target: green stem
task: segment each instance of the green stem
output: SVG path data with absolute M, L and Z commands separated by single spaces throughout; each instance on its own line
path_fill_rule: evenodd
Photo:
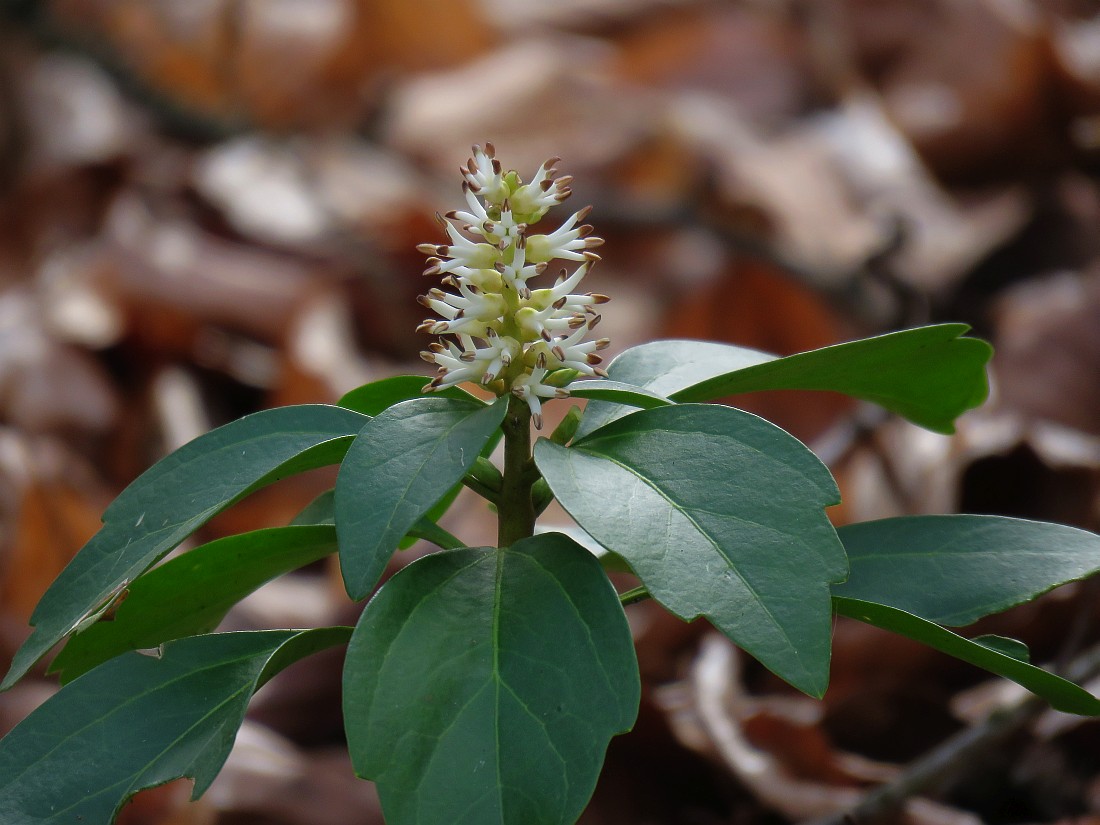
M 504 437 L 504 470 L 498 506 L 498 546 L 504 548 L 534 534 L 535 512 L 531 496 L 533 482 L 532 475 L 530 412 L 526 402 L 512 395 L 502 426 Z
M 638 586 L 620 594 L 619 599 L 622 605 L 625 606 L 646 600 L 652 596 L 645 586 Z
M 409 531 L 408 535 L 428 541 L 443 549 L 457 549 L 467 546 L 464 542 L 437 524 L 425 518 L 417 522 Z
M 485 485 L 482 481 L 471 474 L 467 474 L 462 481 L 465 486 L 484 498 L 494 505 L 499 507 L 500 491 Z

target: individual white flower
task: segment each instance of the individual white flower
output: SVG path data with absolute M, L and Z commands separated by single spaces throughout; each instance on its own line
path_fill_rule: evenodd
M 589 321 L 587 325 L 576 330 L 570 335 L 547 342 L 551 367 L 574 369 L 583 374 L 591 376 L 605 376 L 604 371 L 597 366 L 603 359 L 595 353 L 606 348 L 610 344 L 610 340 L 606 338 L 590 341 L 584 341 L 585 336 L 598 322 L 601 317 L 597 315 Z
M 599 258 L 591 250 L 600 246 L 604 243 L 603 239 L 590 236 L 594 228 L 590 225 L 577 226 L 578 222 L 583 220 L 592 208 L 586 207 L 571 216 L 560 228 L 547 235 L 533 235 L 527 238 L 527 259 L 537 262 L 548 261 L 558 258 L 579 261 L 589 261 Z
M 521 343 L 510 337 L 500 337 L 490 331 L 484 340 L 484 346 L 478 348 L 472 336 L 462 334 L 458 336 L 462 345 L 461 349 L 452 342 L 431 344 L 427 352 L 420 353 L 423 359 L 440 367 L 438 374 L 427 387 L 434 389 L 441 389 L 467 381 L 485 384 L 495 380 L 501 369 L 508 366 L 521 350 Z
M 501 163 L 495 159 L 495 149 L 493 144 L 487 142 L 484 151 L 477 144 L 473 148 L 473 157 L 468 160 L 466 168 L 460 168 L 461 173 L 472 191 L 486 198 L 489 202 L 499 204 L 508 194 L 503 178 Z
M 543 383 L 548 373 L 547 368 L 535 367 L 531 372 L 520 375 L 513 382 L 511 389 L 512 394 L 524 400 L 530 409 L 536 428 L 541 428 L 542 422 L 540 398 L 564 398 L 569 396 L 567 390 Z
M 533 223 L 545 215 L 549 208 L 565 200 L 571 193 L 569 186 L 573 179 L 570 175 L 556 180 L 554 167 L 561 159 L 555 157 L 544 162 L 530 183 L 518 187 L 512 194 L 510 200 L 514 211 L 527 217 L 528 221 Z

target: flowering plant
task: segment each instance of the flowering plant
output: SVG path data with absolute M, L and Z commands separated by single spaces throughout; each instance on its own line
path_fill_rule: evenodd
M 935 431 L 951 432 L 955 417 L 985 400 L 989 347 L 956 323 L 908 330 L 781 358 L 729 345 L 662 340 L 626 350 L 603 369 L 599 353 L 609 341 L 590 338 L 606 296 L 578 291 L 600 245 L 581 209 L 548 234 L 535 232 L 549 209 L 569 197 L 569 178 L 555 178 L 555 159 L 543 164 L 529 183 L 502 167 L 489 144 L 462 169 L 467 209 L 441 217 L 448 243 L 421 245 L 442 285 L 420 299 L 436 316 L 419 329 L 438 338 L 422 355 L 439 369 L 432 381 L 405 375 L 360 386 L 334 406 L 306 405 L 259 412 L 199 437 L 146 471 L 105 511 L 104 524 L 44 595 L 2 687 L 10 687 L 61 640 L 67 643 L 50 665 L 64 686 L 0 743 L 0 821 L 8 825 L 109 824 L 132 793 L 180 777 L 193 777 L 196 797 L 208 788 L 227 757 L 251 695 L 289 663 L 345 643 L 344 714 L 350 756 L 359 775 L 375 780 L 390 825 L 572 823 L 580 815 L 595 785 L 609 739 L 633 726 L 639 703 L 639 672 L 623 606 L 650 596 L 685 621 L 702 616 L 793 687 L 819 698 L 828 684 L 832 617 L 842 614 L 907 636 L 1018 682 L 1067 712 L 1100 715 L 1100 699 L 1029 662 L 1017 642 L 961 636 L 949 630 L 1100 570 L 1100 536 L 1059 525 L 968 515 L 895 518 L 834 528 L 824 513 L 840 496 L 830 473 L 809 449 L 780 428 L 731 406 L 698 403 L 741 393 L 775 389 L 831 390 L 873 402 Z M 270 579 L 337 552 L 346 591 L 355 601 L 372 596 L 356 627 L 215 633 L 231 606 Z M 336 487 L 308 506 L 292 524 L 219 539 L 157 564 L 210 518 L 262 486 L 306 469 L 340 463 Z M 497 547 L 469 547 L 438 523 L 462 485 L 482 495 L 499 513 Z M 541 430 L 543 400 L 569 397 L 589 399 L 532 446 L 531 423 Z M 374 592 L 395 552 L 414 538 L 441 548 L 404 567 Z M 579 525 L 574 532 L 536 532 L 536 519 L 555 498 Z M 632 570 L 640 584 L 618 594 L 604 571 L 610 566 Z M 554 260 L 573 264 L 547 284 Z M 503 438 L 503 464 L 492 458 Z

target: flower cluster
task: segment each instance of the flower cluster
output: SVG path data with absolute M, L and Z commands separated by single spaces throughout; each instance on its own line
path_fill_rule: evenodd
M 546 161 L 526 185 L 515 171 L 504 172 L 491 143 L 473 147 L 473 156 L 461 170 L 467 208 L 439 217 L 450 243 L 419 245 L 418 250 L 430 256 L 424 275 L 443 275 L 442 283 L 455 292 L 432 289 L 417 300 L 442 318 L 425 320 L 417 330 L 441 337 L 420 355 L 440 368 L 427 389 L 440 389 L 469 381 L 491 388 L 498 396 L 510 392 L 527 402 L 537 427 L 541 427 L 541 398 L 567 397 L 569 384 L 579 376 L 604 376 L 597 353 L 608 345 L 608 339 L 584 340 L 601 319 L 594 307 L 609 300 L 605 295 L 578 292 L 577 287 L 599 256 L 592 250 L 604 243 L 584 221 L 590 206 L 572 214 L 560 227 L 546 235 L 529 232 L 549 210 L 569 197 L 571 177 L 555 178 L 557 157 Z M 547 271 L 555 260 L 580 262 L 572 274 L 562 267 L 553 287 L 538 288 L 531 282 Z

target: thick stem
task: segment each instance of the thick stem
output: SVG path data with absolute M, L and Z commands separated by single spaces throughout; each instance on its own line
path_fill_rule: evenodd
M 504 436 L 504 461 L 503 480 L 498 501 L 498 546 L 503 548 L 534 534 L 535 513 L 532 497 L 531 449 L 530 412 L 526 402 L 511 395 L 507 412 L 502 425 Z

